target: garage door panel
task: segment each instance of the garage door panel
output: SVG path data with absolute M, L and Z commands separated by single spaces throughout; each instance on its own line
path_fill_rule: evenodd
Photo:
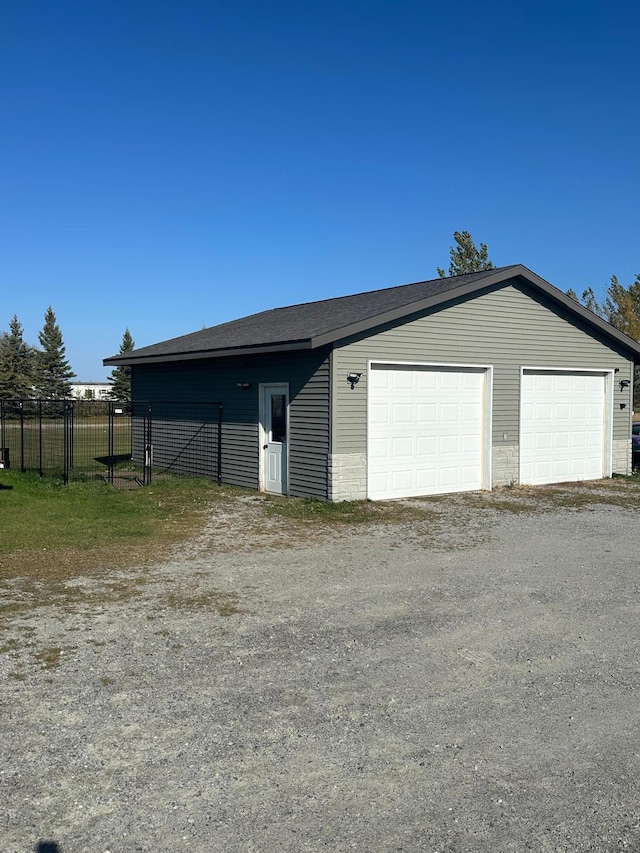
M 413 482 L 412 472 L 409 468 L 404 470 L 397 470 L 392 473 L 391 478 L 391 488 L 395 491 L 402 491 L 410 489 Z
M 444 403 L 440 405 L 439 412 L 439 418 L 440 422 L 451 424 L 457 423 L 460 419 L 459 403 L 455 403 Z
M 383 371 L 371 371 L 368 381 L 369 381 L 369 386 L 371 390 L 386 390 L 389 386 L 391 379 L 387 373 Z
M 431 436 L 420 436 L 417 438 L 416 445 L 418 455 L 422 457 L 429 457 L 434 456 L 437 452 L 437 438 L 432 434 Z
M 583 403 L 575 403 L 571 408 L 571 420 L 576 421 L 584 421 L 588 419 L 590 412 L 593 413 L 593 407 L 589 407 Z
M 444 390 L 448 390 L 457 391 L 461 389 L 462 379 L 458 372 L 448 371 L 440 371 L 439 376 L 439 387 Z M 437 382 L 436 387 L 438 386 Z
M 533 446 L 536 451 L 551 450 L 553 446 L 553 433 L 545 432 L 533 436 Z
M 605 420 L 605 375 L 601 373 L 579 373 L 568 371 L 525 371 L 522 376 L 521 395 L 521 430 L 520 441 L 521 455 L 520 478 L 522 483 L 539 484 L 600 478 L 604 476 Z
M 368 480 L 369 488 L 372 493 L 383 493 L 389 490 L 389 475 L 387 472 L 375 471 L 369 471 Z
M 413 387 L 413 378 L 410 371 L 398 370 L 392 376 L 390 384 L 390 387 L 395 390 L 411 390 Z
M 482 443 L 480 435 L 475 434 L 473 435 L 466 435 L 462 436 L 462 443 L 461 450 L 463 454 L 473 454 L 475 458 L 476 455 L 482 452 Z
M 434 390 L 437 386 L 437 376 L 431 371 L 421 371 L 416 378 L 416 387 L 420 390 Z
M 412 496 L 483 488 L 485 371 L 472 369 L 411 368 L 373 365 L 370 375 L 376 379 L 370 383 L 368 486 L 369 496 L 375 499 Z M 387 410 L 387 418 L 380 415 L 383 408 Z M 380 374 L 387 375 L 384 381 L 379 380 Z
M 415 452 L 414 449 L 414 442 L 412 437 L 399 438 L 397 437 L 392 439 L 391 445 L 391 452 L 395 460 L 396 458 L 407 457 L 412 458 Z
M 563 482 L 570 481 L 572 477 L 579 480 L 579 473 L 572 473 L 572 466 L 569 461 L 563 460 L 563 461 L 555 463 L 551 465 L 551 482 Z
M 380 403 L 378 404 L 372 404 L 369 408 L 369 420 L 371 424 L 386 424 L 389 420 L 389 408 L 387 404 Z
M 477 470 L 475 464 L 470 466 L 462 467 L 462 483 L 470 489 L 476 488 L 475 484 L 477 479 Z
M 460 443 L 459 436 L 443 435 L 439 439 L 439 452 L 443 455 L 452 455 L 454 456 L 458 454 L 460 449 Z
M 549 404 L 542 404 L 538 403 L 534 408 L 534 417 L 539 421 L 549 421 L 549 422 L 553 420 L 553 407 Z
M 373 455 L 377 457 L 383 457 L 388 455 L 388 448 L 389 440 L 386 438 L 372 438 L 370 441 L 370 448 L 369 452 Z
M 391 413 L 390 422 L 393 424 L 409 424 L 413 422 L 413 406 L 410 404 L 390 404 L 390 415 Z
M 435 423 L 437 414 L 435 405 L 431 404 L 417 404 L 417 421 L 423 424 L 431 424 Z
M 455 486 L 462 480 L 462 472 L 458 465 L 452 465 L 448 467 L 442 465 L 439 470 L 439 484 L 447 489 Z
M 481 390 L 484 385 L 484 374 L 476 372 L 477 373 L 470 373 L 460 374 L 460 384 L 463 390 L 475 390 L 473 389 Z

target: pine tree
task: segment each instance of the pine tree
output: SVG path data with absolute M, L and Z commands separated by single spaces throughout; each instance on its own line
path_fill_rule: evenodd
M 494 264 L 488 259 L 488 246 L 481 242 L 479 250 L 476 246 L 469 231 L 460 232 L 456 231 L 453 236 L 457 246 L 449 248 L 451 261 L 448 276 L 455 276 L 478 271 L 494 269 Z M 437 272 L 441 279 L 446 277 L 445 270 L 438 267 Z
M 71 397 L 72 393 L 71 380 L 76 376 L 65 356 L 66 349 L 63 342 L 62 334 L 51 306 L 46 310 L 44 326 L 38 336 L 42 350 L 37 351 L 36 366 L 36 396 L 46 399 L 62 399 Z
M 566 295 L 568 296 L 594 313 L 602 319 L 607 319 L 604 306 L 599 303 L 592 288 L 590 287 L 584 290 L 581 297 L 571 288 L 566 291 Z
M 583 291 L 581 299 L 572 289 L 567 290 L 567 295 L 609 323 L 617 329 L 635 340 L 640 341 L 640 274 L 638 274 L 634 283 L 627 287 L 621 284 L 616 276 L 612 276 L 610 283 L 605 293 L 605 299 L 602 304 L 597 301 L 593 289 L 589 287 Z
M 112 385 L 109 394 L 111 399 L 122 402 L 130 402 L 132 393 L 131 390 L 131 372 L 129 367 L 123 366 L 119 366 L 114 368 L 108 378 Z M 130 352 L 135 348 L 135 343 L 128 328 L 126 327 L 119 350 L 120 354 Z
M 612 276 L 610 285 L 607 290 L 603 308 L 606 319 L 616 328 L 636 340 L 640 342 L 640 274 L 637 274 L 634 283 L 626 287 L 618 282 L 617 276 Z
M 23 327 L 15 314 L 9 324 L 9 333 L 3 332 L 0 338 L 0 399 L 19 399 L 33 396 L 34 367 L 34 349 L 26 344 L 23 338 Z
M 610 283 L 605 293 L 604 303 L 599 304 L 591 287 L 587 288 L 579 299 L 573 290 L 567 291 L 567 295 L 579 302 L 619 330 L 635 340 L 640 342 L 640 274 L 637 274 L 634 283 L 627 287 L 621 284 L 616 276 L 612 276 Z M 634 409 L 640 408 L 640 368 L 634 368 Z

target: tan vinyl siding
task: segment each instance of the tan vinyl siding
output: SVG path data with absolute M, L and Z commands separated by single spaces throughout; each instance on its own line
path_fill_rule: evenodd
M 629 438 L 631 406 L 630 388 L 620 392 L 619 379 L 631 379 L 632 365 L 623 352 L 597 338 L 599 334 L 579 327 L 539 296 L 534 296 L 515 284 L 510 284 L 412 320 L 382 329 L 378 333 L 341 342 L 334 353 L 336 379 L 333 404 L 336 412 L 333 453 L 366 453 L 367 362 L 371 360 L 493 365 L 493 446 L 518 444 L 519 422 L 520 368 L 524 366 L 571 368 L 619 369 L 614 386 L 614 440 Z M 351 371 L 363 372 L 360 383 L 351 391 L 345 376 Z
M 202 360 L 135 366 L 132 371 L 133 395 L 135 400 L 189 401 L 221 401 L 223 408 L 222 448 L 222 479 L 224 483 L 257 489 L 259 485 L 259 383 L 287 382 L 289 386 L 289 420 L 290 430 L 289 453 L 289 486 L 291 495 L 311 495 L 325 500 L 327 496 L 327 464 L 329 441 L 329 353 L 325 350 L 321 352 L 239 358 Z M 237 382 L 249 382 L 252 386 L 246 392 L 237 387 Z

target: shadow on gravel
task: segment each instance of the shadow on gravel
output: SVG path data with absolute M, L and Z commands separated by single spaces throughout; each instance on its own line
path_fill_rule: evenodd
M 57 842 L 53 841 L 41 841 L 36 844 L 35 853 L 62 853 L 62 852 Z

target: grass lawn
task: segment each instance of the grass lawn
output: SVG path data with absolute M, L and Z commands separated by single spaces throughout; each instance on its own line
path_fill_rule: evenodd
M 7 419 L 4 426 L 3 445 L 9 449 L 12 468 L 20 468 L 23 464 L 26 470 L 39 470 L 41 465 L 45 473 L 58 473 L 63 471 L 65 439 L 64 420 L 60 419 L 26 420 L 22 431 L 20 421 Z M 105 471 L 110 449 L 107 422 L 102 418 L 76 418 L 73 425 L 72 446 L 72 465 L 76 476 Z M 113 426 L 113 446 L 111 450 L 113 456 L 130 457 L 132 445 L 131 418 L 114 419 Z
M 66 578 L 104 567 L 113 567 L 152 558 L 169 545 L 189 537 L 202 526 L 205 511 L 216 501 L 224 500 L 229 492 L 207 480 L 177 478 L 158 482 L 144 488 L 131 491 L 120 491 L 100 482 L 62 484 L 58 481 L 8 470 L 0 470 L 0 582 L 13 577 L 29 577 L 43 581 Z

